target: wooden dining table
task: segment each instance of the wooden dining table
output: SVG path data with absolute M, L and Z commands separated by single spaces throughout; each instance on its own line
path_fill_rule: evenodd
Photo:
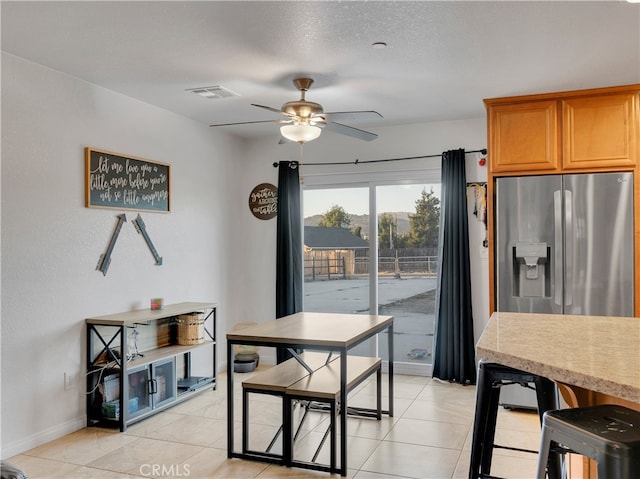
M 582 407 L 600 404 L 621 404 L 640 411 L 640 318 L 504 312 L 494 312 L 476 346 L 476 357 L 545 377 L 557 383 L 564 400 L 571 407 Z M 595 468 L 592 462 L 585 459 L 582 465 L 584 478 L 595 478 Z
M 244 454 L 234 451 L 234 360 L 233 355 L 234 345 L 251 345 L 269 347 L 291 348 L 293 351 L 306 348 L 318 351 L 332 351 L 340 354 L 340 403 L 342 412 L 348 410 L 346 389 L 348 353 L 352 348 L 378 334 L 386 331 L 388 342 L 388 409 L 383 412 L 393 417 L 393 316 L 378 315 L 344 314 L 309 312 L 300 312 L 288 316 L 245 327 L 227 334 L 227 424 L 228 458 L 247 458 Z M 343 477 L 347 475 L 347 414 L 340 414 L 340 453 L 341 461 L 340 472 Z M 290 463 L 292 458 L 284 458 L 285 464 Z

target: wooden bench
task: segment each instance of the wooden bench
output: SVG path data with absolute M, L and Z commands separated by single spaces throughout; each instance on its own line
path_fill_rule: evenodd
M 283 459 L 282 455 L 273 454 L 270 452 L 283 428 L 282 424 L 264 452 L 260 451 L 250 450 L 248 442 L 249 436 L 249 415 L 248 400 L 249 393 L 258 393 L 278 396 L 283 399 L 283 422 L 286 421 L 287 410 L 284 399 L 287 388 L 298 381 L 309 375 L 308 370 L 301 365 L 294 357 L 263 371 L 259 372 L 242 382 L 242 426 L 243 430 L 242 439 L 242 454 L 255 455 L 275 461 L 280 463 Z M 328 353 L 304 352 L 299 357 L 314 371 L 325 366 L 329 357 Z
M 292 453 L 286 455 L 292 458 L 290 466 L 300 466 L 335 473 L 341 471 L 336 466 L 336 428 L 338 408 L 343 409 L 339 402 L 341 389 L 340 366 L 340 356 L 330 362 L 287 387 L 285 397 L 285 410 L 283 417 L 285 421 L 284 448 Z M 294 400 L 303 400 L 329 403 L 330 417 L 330 424 L 323 437 L 311 461 L 307 462 L 294 459 L 293 448 L 292 404 Z M 382 411 L 381 406 L 381 359 L 361 356 L 347 356 L 347 367 L 346 389 L 348 393 L 375 372 L 377 385 L 376 410 L 359 409 L 357 413 L 381 420 Z M 330 436 L 330 465 L 328 466 L 316 463 L 316 459 L 329 434 Z

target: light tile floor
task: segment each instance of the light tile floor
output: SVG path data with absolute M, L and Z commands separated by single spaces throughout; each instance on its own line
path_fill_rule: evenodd
M 85 428 L 7 460 L 27 472 L 31 479 L 120 478 L 158 477 L 248 479 L 335 477 L 326 473 L 226 458 L 226 375 L 220 373 L 218 390 L 208 390 L 183 403 L 129 427 L 125 433 L 103 428 Z M 467 478 L 475 397 L 475 387 L 457 385 L 426 377 L 396 375 L 394 380 L 395 414 L 393 418 L 383 416 L 382 420 L 348 418 L 348 477 L 355 479 L 416 479 L 421 478 L 450 479 Z M 536 413 L 511 411 L 500 408 L 495 443 L 537 450 L 540 428 Z M 280 423 L 279 399 L 264 395 L 252 395 L 250 409 L 251 447 L 257 448 L 267 445 Z M 491 474 L 512 479 L 529 479 L 535 476 L 536 458 L 534 454 L 502 450 L 495 450 Z M 313 413 L 296 445 L 296 457 L 306 460 L 319 441 L 328 421 L 325 413 Z M 376 382 L 372 379 L 351 392 L 349 404 L 353 406 L 374 406 Z M 235 382 L 236 412 L 234 420 L 236 429 L 236 450 L 240 450 L 240 384 L 244 375 L 238 374 Z M 317 460 L 328 462 L 328 441 Z M 388 379 L 383 376 L 383 395 Z M 387 407 L 388 393 L 382 405 Z

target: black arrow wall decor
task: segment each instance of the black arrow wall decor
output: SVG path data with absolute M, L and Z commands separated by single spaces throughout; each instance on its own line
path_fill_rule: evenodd
M 135 220 L 132 221 L 137 231 L 142 235 L 146 242 L 156 262 L 156 265 L 162 265 L 162 257 L 158 253 L 151 240 L 146 230 L 146 227 L 139 213 Z
M 121 214 L 116 217 L 118 218 L 116 226 L 109 244 L 105 253 L 101 255 L 96 269 L 102 272 L 106 276 L 107 271 L 109 267 L 111 259 L 111 255 L 113 251 L 114 247 L 119 235 L 122 228 L 123 223 L 126 222 L 126 214 Z

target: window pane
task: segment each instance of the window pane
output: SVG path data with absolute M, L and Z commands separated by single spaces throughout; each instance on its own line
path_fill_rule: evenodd
M 394 315 L 394 362 L 405 362 L 424 366 L 432 363 L 435 307 L 435 294 L 437 269 L 437 251 L 439 220 L 439 185 L 410 185 L 380 186 L 375 189 L 378 215 L 378 314 Z M 381 337 L 379 345 L 382 357 L 387 357 L 387 340 Z
M 309 311 L 357 314 L 369 314 L 369 287 L 368 268 L 366 264 L 356 263 L 356 257 L 362 257 L 361 253 L 368 250 L 368 212 L 369 192 L 368 188 L 343 188 L 339 189 L 304 190 L 303 204 L 304 230 L 304 310 Z M 372 342 L 366 342 L 349 352 L 354 354 L 371 355 Z

